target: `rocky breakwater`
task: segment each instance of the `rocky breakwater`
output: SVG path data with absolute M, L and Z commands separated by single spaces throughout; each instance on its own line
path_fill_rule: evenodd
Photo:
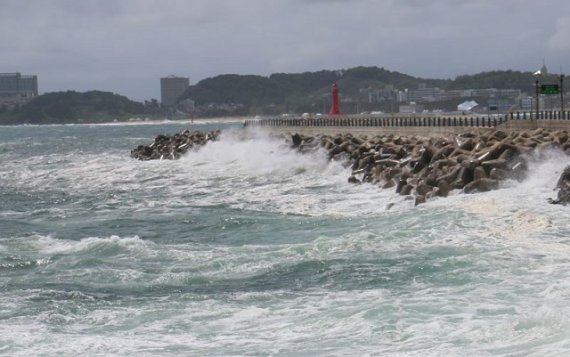
M 531 132 L 525 131 L 507 133 L 500 130 L 491 130 L 477 134 L 467 133 L 448 138 L 431 138 L 395 136 L 356 137 L 349 134 L 330 136 L 325 135 L 313 137 L 294 134 L 291 138 L 291 145 L 302 151 L 309 151 L 321 147 L 326 149 L 331 159 L 345 161 L 352 169 L 352 174 L 347 180 L 353 183 L 368 183 L 377 185 L 385 189 L 394 189 L 398 194 L 414 197 L 416 205 L 424 202 L 432 197 L 445 197 L 453 190 L 461 190 L 465 193 L 488 191 L 498 188 L 500 182 L 508 179 L 523 180 L 527 171 L 527 158 L 534 152 L 556 147 L 570 154 L 569 134 L 565 131 L 551 131 L 543 129 L 537 129 Z
M 178 159 L 191 149 L 203 146 L 210 141 L 215 141 L 220 137 L 220 130 L 208 132 L 194 131 L 185 130 L 172 135 L 159 134 L 155 139 L 154 142 L 148 145 L 140 145 L 135 149 L 131 150 L 131 157 L 141 160 L 151 160 L 174 159 Z

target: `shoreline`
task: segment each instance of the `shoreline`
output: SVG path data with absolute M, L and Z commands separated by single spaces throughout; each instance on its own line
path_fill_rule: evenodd
M 198 124 L 221 123 L 240 123 L 246 120 L 254 118 L 252 117 L 245 116 L 243 117 L 224 117 L 202 118 L 193 118 L 175 119 L 168 119 L 130 120 L 125 121 L 120 123 L 127 123 L 142 124 L 147 123 L 152 124 L 156 123 L 157 124 L 171 123 L 173 124 L 177 123 L 184 124 Z M 118 124 L 120 122 L 114 122 Z
M 203 124 L 213 124 L 218 123 L 222 124 L 243 123 L 244 120 L 251 119 L 251 117 L 218 117 L 220 118 L 188 119 L 177 120 L 159 119 L 140 120 L 100 122 L 101 123 L 56 123 L 34 124 L 23 123 L 21 124 L 12 124 L 6 125 L 0 124 L 0 127 L 10 128 L 11 127 L 34 127 L 57 126 L 125 126 L 148 125 L 178 124 L 180 125 Z

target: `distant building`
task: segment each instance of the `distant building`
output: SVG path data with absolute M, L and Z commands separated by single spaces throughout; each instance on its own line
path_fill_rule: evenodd
M 382 89 L 374 89 L 370 88 L 366 89 L 361 89 L 360 92 L 365 93 L 368 97 L 368 102 L 370 103 L 381 102 L 391 100 L 395 100 L 397 96 L 398 91 L 395 90 L 393 85 L 387 85 Z
M 427 87 L 425 83 L 420 83 L 417 90 L 409 90 L 407 93 L 407 101 L 412 102 L 431 102 L 440 100 L 440 98 L 442 91 L 438 88 L 433 88 Z
M 15 96 L 22 97 L 34 97 L 38 95 L 38 80 L 36 75 L 22 75 L 19 73 L 0 73 L 0 96 L 5 97 L 11 97 Z
M 523 110 L 532 110 L 534 107 L 535 98 L 531 96 L 527 96 L 520 99 L 520 109 Z
M 160 79 L 161 87 L 161 102 L 163 106 L 171 106 L 175 105 L 180 96 L 189 88 L 190 84 L 190 79 L 187 77 L 179 77 L 172 75 L 165 77 Z
M 420 113 L 424 110 L 424 106 L 416 103 L 411 101 L 409 105 L 400 105 L 399 108 L 399 113 L 406 114 L 413 114 Z
M 0 110 L 12 109 L 23 105 L 38 95 L 38 80 L 36 75 L 22 75 L 19 73 L 0 73 Z

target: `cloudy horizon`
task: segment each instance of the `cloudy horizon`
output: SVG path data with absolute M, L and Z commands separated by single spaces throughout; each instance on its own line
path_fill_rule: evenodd
M 102 90 L 114 92 L 136 100 L 160 99 L 159 79 L 171 74 L 190 77 L 192 85 L 203 79 L 225 73 L 266 75 L 279 72 L 294 73 L 326 69 L 333 70 L 361 66 L 376 66 L 423 78 L 452 79 L 459 75 L 499 70 L 535 71 L 545 62 L 551 72 L 570 68 L 570 2 L 559 0 L 530 1 L 526 0 L 383 0 L 291 0 L 273 1 L 251 0 L 168 0 L 78 1 L 0 0 L 0 34 L 5 50 L 0 59 L 0 72 L 18 72 L 38 75 L 40 92 L 71 90 Z

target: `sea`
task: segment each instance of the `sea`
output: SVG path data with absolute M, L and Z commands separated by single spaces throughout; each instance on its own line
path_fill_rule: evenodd
M 555 151 L 529 157 L 529 175 L 522 181 L 505 181 L 497 191 L 467 195 L 459 192 L 414 207 L 414 201 L 372 184 L 349 184 L 350 168 L 341 162 L 329 161 L 324 151 L 302 154 L 290 148 L 283 140 L 259 131 L 244 135 L 241 123 L 196 122 L 83 125 L 0 126 L 0 355 L 15 356 L 564 356 L 570 355 L 570 207 L 547 204 L 548 198 L 556 197 L 555 184 L 570 158 Z M 150 144 L 157 134 L 173 134 L 185 129 L 206 131 L 222 129 L 222 138 L 173 161 L 140 161 L 130 158 L 130 150 L 142 144 Z

